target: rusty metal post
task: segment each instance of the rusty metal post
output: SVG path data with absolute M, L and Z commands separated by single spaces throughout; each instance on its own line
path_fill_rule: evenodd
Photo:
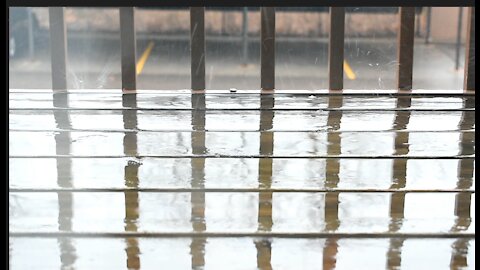
M 413 55 L 414 39 L 415 10 L 414 7 L 400 7 L 399 12 L 399 26 L 397 50 L 398 61 L 399 63 L 398 67 L 397 86 L 399 90 L 411 90 L 412 88 Z
M 329 46 L 329 64 L 328 68 L 329 76 L 329 90 L 343 90 L 343 73 L 344 51 L 344 39 L 345 17 L 345 7 L 330 7 L 330 23 Z
M 135 35 L 134 12 L 134 7 L 120 7 L 120 24 L 121 46 L 121 61 L 122 83 L 122 89 L 129 90 L 136 90 L 136 40 Z
M 261 17 L 261 82 L 261 89 L 266 90 L 273 90 L 275 87 L 275 7 L 260 7 Z
M 205 25 L 204 21 L 205 9 L 204 7 L 190 7 L 190 39 L 191 61 L 191 86 L 192 90 L 205 90 L 206 86 L 205 85 Z
M 466 47 L 464 75 L 464 90 L 475 90 L 475 7 L 469 7 L 468 10 L 467 34 L 466 41 Z
M 67 90 L 67 49 L 66 26 L 64 16 L 65 7 L 49 7 L 50 38 L 51 54 L 52 90 Z

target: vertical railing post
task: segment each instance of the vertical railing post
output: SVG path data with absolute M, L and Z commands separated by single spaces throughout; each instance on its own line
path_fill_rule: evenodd
M 64 7 L 50 7 L 49 10 L 50 38 L 51 53 L 52 81 L 52 90 L 67 90 L 67 48 L 66 27 L 64 17 Z
M 121 47 L 121 61 L 122 83 L 122 89 L 127 90 L 136 90 L 136 39 L 135 35 L 134 12 L 134 7 L 120 7 L 120 25 Z
M 328 69 L 329 75 L 329 90 L 343 90 L 343 73 L 344 51 L 344 38 L 345 16 L 345 7 L 330 7 L 330 19 L 329 54 L 329 64 Z
M 464 75 L 464 90 L 475 90 L 475 7 L 469 7 L 468 10 L 467 34 L 466 39 L 466 47 Z
M 205 22 L 204 24 L 205 8 L 203 7 L 190 7 L 190 39 L 191 61 L 191 86 L 192 90 L 205 90 L 206 86 L 205 85 Z
M 242 25 L 242 30 L 243 50 L 243 64 L 246 65 L 248 64 L 248 8 L 246 7 L 243 8 Z
M 399 29 L 397 42 L 397 56 L 399 64 L 398 67 L 397 82 L 397 86 L 399 90 L 411 90 L 412 88 L 413 55 L 414 37 L 415 11 L 415 7 L 400 7 L 399 12 Z
M 260 7 L 261 17 L 261 82 L 261 89 L 266 90 L 273 90 L 275 87 L 275 11 L 274 7 Z

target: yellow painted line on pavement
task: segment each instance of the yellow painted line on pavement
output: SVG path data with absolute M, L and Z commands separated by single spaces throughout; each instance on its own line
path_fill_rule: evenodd
M 137 63 L 136 68 L 136 74 L 139 75 L 142 71 L 145 64 L 154 46 L 154 42 L 152 41 L 150 41 L 150 42 Z
M 343 64 L 345 73 L 347 75 L 348 79 L 353 80 L 357 79 L 355 74 L 346 60 L 345 59 Z

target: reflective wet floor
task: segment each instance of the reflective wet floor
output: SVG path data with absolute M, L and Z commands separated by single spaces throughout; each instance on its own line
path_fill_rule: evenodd
M 25 90 L 9 92 L 9 211 L 10 239 L 9 252 L 11 269 L 377 269 L 475 269 L 475 95 L 417 94 L 408 95 L 385 94 L 332 94 L 312 91 L 272 94 L 246 91 L 199 94 L 145 91 L 135 93 L 79 91 L 55 93 Z

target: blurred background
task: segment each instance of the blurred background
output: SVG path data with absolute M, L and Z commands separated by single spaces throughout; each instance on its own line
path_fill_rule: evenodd
M 205 20 L 206 38 L 206 89 L 259 89 L 260 85 L 260 17 L 259 8 L 252 7 L 224 8 L 206 8 Z M 169 90 L 190 88 L 190 61 L 189 40 L 190 18 L 188 8 L 136 8 L 135 17 L 137 44 L 137 89 L 162 89 Z M 70 89 L 121 89 L 119 14 L 118 8 L 65 8 L 68 44 L 68 81 Z M 329 16 L 327 7 L 299 8 L 276 8 L 276 89 L 326 89 L 328 85 L 328 52 Z M 344 89 L 395 89 L 398 16 L 398 9 L 389 7 L 363 8 L 347 8 L 345 27 L 345 44 Z M 416 11 L 413 84 L 413 89 L 462 89 L 463 83 L 464 43 L 466 31 L 466 8 L 452 7 L 421 7 Z M 9 12 L 9 52 L 9 88 L 42 89 L 51 88 L 51 74 L 48 8 L 10 7 Z

